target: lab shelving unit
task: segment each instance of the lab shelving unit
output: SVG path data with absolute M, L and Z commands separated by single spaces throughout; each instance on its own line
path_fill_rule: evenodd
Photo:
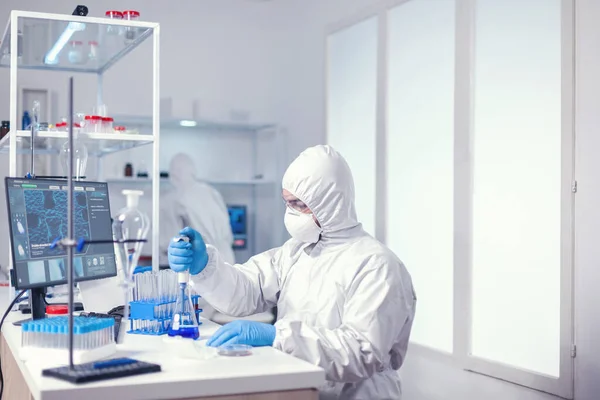
M 272 194 L 269 210 L 271 213 L 279 211 L 283 214 L 280 179 L 285 167 L 286 155 L 285 151 L 287 147 L 285 130 L 276 124 L 209 120 L 194 118 L 170 118 L 161 118 L 161 130 L 168 133 L 176 131 L 191 135 L 201 134 L 218 136 L 229 135 L 243 135 L 250 139 L 247 150 L 251 155 L 251 166 L 246 179 L 202 179 L 207 183 L 219 188 L 245 188 L 250 190 L 249 215 L 249 233 L 253 236 L 249 243 L 249 250 L 253 255 L 260 251 L 257 247 L 257 238 L 259 234 L 257 220 L 258 206 L 257 191 L 266 187 Z M 115 123 L 129 127 L 133 127 L 143 131 L 152 125 L 152 118 L 145 116 L 116 115 Z M 267 137 L 272 149 L 269 153 L 271 160 L 269 167 L 269 173 L 259 169 L 259 155 L 260 139 Z M 274 218 L 273 224 L 270 229 L 271 235 L 269 242 L 269 247 L 280 246 L 284 237 L 284 227 L 282 223 L 282 218 Z M 116 184 L 124 184 L 144 186 L 150 183 L 149 178 L 107 178 L 106 182 Z M 223 160 L 223 169 L 228 168 L 230 160 Z M 166 177 L 161 185 L 168 186 L 170 181 Z
M 152 38 L 153 50 L 152 61 L 152 114 L 147 130 L 138 134 L 94 133 L 79 133 L 78 140 L 84 140 L 90 156 L 97 157 L 100 172 L 103 156 L 119 151 L 145 145 L 152 145 L 153 176 L 159 177 L 160 101 L 159 86 L 159 51 L 160 27 L 158 23 L 21 11 L 12 11 L 0 45 L 0 67 L 10 68 L 10 121 L 11 131 L 0 142 L 0 152 L 9 153 L 9 176 L 17 176 L 17 155 L 29 154 L 30 132 L 14 129 L 19 126 L 18 105 L 19 85 L 18 70 L 56 71 L 69 72 L 75 74 L 93 74 L 97 76 L 97 105 L 103 104 L 103 77 L 105 72 L 145 41 Z M 68 138 L 65 132 L 40 131 L 34 139 L 36 154 L 58 155 L 62 144 Z M 152 182 L 152 249 L 153 269 L 158 270 L 159 248 L 159 206 L 160 180 L 155 178 Z M 96 57 L 80 64 L 69 63 L 67 56 L 67 44 L 70 40 L 87 41 L 93 40 L 98 43 Z M 128 41 L 120 32 L 134 32 Z M 116 31 L 117 35 L 110 35 L 108 30 Z

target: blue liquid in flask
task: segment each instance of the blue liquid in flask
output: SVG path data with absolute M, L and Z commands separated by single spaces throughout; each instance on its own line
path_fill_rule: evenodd
M 191 297 L 186 283 L 180 282 L 180 293 L 176 304 L 175 313 L 173 317 L 172 323 L 169 329 L 168 335 L 172 337 L 178 336 L 183 338 L 187 338 L 195 340 L 199 338 L 199 330 L 195 310 L 192 304 Z

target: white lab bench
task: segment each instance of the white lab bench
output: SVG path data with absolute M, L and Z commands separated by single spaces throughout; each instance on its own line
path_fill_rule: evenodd
M 27 317 L 19 312 L 11 312 L 3 325 L 0 352 L 5 385 L 3 398 L 13 400 L 30 399 L 45 400 L 83 399 L 88 400 L 163 399 L 276 400 L 314 400 L 318 398 L 317 388 L 324 383 L 324 371 L 318 367 L 269 347 L 253 348 L 253 355 L 244 357 L 217 357 L 206 359 L 181 358 L 168 351 L 170 344 L 165 343 L 162 336 L 126 335 L 115 356 L 125 356 L 162 365 L 162 372 L 77 385 L 52 378 L 42 377 L 42 369 L 67 364 L 66 352 L 64 360 L 35 359 L 24 362 L 19 359 L 18 352 L 21 345 L 21 330 L 11 323 Z M 201 340 L 209 337 L 220 326 L 203 318 L 201 328 Z

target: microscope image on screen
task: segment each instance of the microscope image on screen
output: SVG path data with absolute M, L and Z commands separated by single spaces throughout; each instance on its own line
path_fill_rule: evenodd
M 55 281 L 62 280 L 66 278 L 66 269 L 65 260 L 61 258 L 53 259 L 48 260 L 48 268 L 50 277 L 50 281 Z
M 29 283 L 33 284 L 46 282 L 46 277 L 44 261 L 30 261 L 27 263 L 28 267 Z
M 47 190 L 24 190 L 24 199 L 26 211 L 26 218 L 32 258 L 65 255 L 65 250 L 60 248 L 50 249 L 50 245 L 55 239 L 67 236 L 67 196 L 65 191 Z M 86 193 L 80 192 L 74 192 L 74 211 L 74 237 L 90 239 L 90 228 Z
M 76 277 L 83 277 L 84 275 L 84 271 L 82 257 L 77 257 L 73 259 L 73 267 L 74 273 Z
M 65 181 L 50 179 L 27 179 L 6 177 L 5 180 L 12 249 L 15 288 L 28 289 L 64 284 L 68 282 L 67 251 L 65 247 L 58 246 L 50 248 L 56 240 L 68 237 L 68 227 L 67 208 L 68 198 Z M 107 183 L 98 182 L 77 182 L 73 189 L 73 237 L 77 240 L 95 240 L 104 241 L 112 239 L 112 225 Z M 101 279 L 116 276 L 117 270 L 113 243 L 87 244 L 74 253 L 73 262 L 74 279 L 78 282 L 88 280 Z

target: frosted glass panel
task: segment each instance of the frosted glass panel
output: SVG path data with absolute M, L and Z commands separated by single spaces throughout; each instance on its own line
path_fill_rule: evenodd
M 418 309 L 411 336 L 412 341 L 451 353 L 453 346 L 453 169 L 454 21 L 454 0 L 437 1 L 434 8 L 429 0 L 414 0 L 392 9 L 389 15 L 389 67 L 388 106 L 387 201 L 388 207 L 387 238 L 388 244 L 404 262 L 412 275 L 418 299 Z
M 557 377 L 559 372 L 560 310 L 561 120 L 561 0 L 480 0 L 476 3 L 474 154 L 472 328 L 472 354 L 478 357 Z
M 371 18 L 344 30 L 332 34 L 328 39 L 327 132 L 328 143 L 341 153 L 350 165 L 354 177 L 356 190 L 356 204 L 358 216 L 366 231 L 375 234 L 375 188 L 376 166 L 375 161 L 376 129 L 377 48 L 377 40 L 378 26 L 376 18 Z

